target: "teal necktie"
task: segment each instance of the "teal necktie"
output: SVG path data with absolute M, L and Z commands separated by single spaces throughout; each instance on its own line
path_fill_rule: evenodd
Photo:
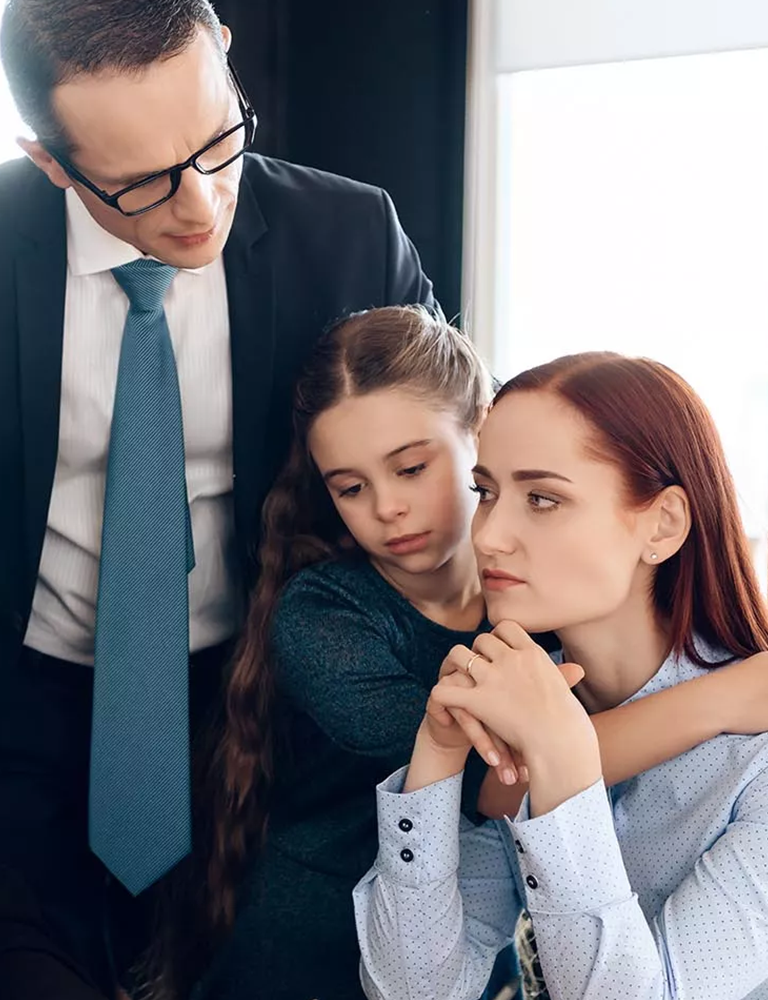
M 109 449 L 96 618 L 93 711 L 90 776 L 89 833 L 91 849 L 134 896 L 153 883 L 191 850 L 191 827 L 188 698 L 189 641 L 188 574 L 194 563 L 187 497 L 181 403 L 175 359 L 162 302 L 177 269 L 148 259 L 141 259 L 111 271 L 130 303 L 122 340 Z

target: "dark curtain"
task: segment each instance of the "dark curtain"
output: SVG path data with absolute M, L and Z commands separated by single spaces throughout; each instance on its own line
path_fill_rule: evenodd
M 457 315 L 460 307 L 465 89 L 468 0 L 330 0 L 213 0 L 220 17 L 233 31 L 232 57 L 258 113 L 257 151 L 385 187 L 392 194 L 404 227 L 418 248 L 447 316 Z

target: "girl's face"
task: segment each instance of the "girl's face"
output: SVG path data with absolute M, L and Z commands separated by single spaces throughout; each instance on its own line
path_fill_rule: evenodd
M 411 573 L 428 573 L 445 564 L 462 544 L 468 541 L 471 520 L 478 501 L 471 491 L 471 470 L 476 458 L 476 435 L 460 426 L 454 414 L 434 408 L 406 390 L 394 389 L 347 398 L 317 418 L 308 437 L 311 455 L 346 526 L 359 545 L 380 564 Z
M 539 632 L 606 620 L 634 601 L 649 602 L 652 569 L 642 558 L 648 556 L 654 510 L 637 510 L 627 507 L 622 479 L 616 468 L 589 455 L 590 427 L 577 411 L 546 391 L 524 391 L 507 394 L 491 411 L 482 428 L 475 478 L 481 500 L 471 529 L 490 622 L 512 619 L 528 631 Z

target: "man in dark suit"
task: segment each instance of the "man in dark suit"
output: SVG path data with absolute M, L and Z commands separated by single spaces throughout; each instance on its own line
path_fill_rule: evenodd
M 190 850 L 189 728 L 209 707 L 255 571 L 253 556 L 260 506 L 285 453 L 293 379 L 322 327 L 347 312 L 385 304 L 433 301 L 431 287 L 384 191 L 248 153 L 256 118 L 226 54 L 230 36 L 204 0 L 9 0 L 2 28 L 2 58 L 18 107 L 37 137 L 21 143 L 29 158 L 0 167 L 0 629 L 0 983 L 6 999 L 114 997 L 148 888 Z

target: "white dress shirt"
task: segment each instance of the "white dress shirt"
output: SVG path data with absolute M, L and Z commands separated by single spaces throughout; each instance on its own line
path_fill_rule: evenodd
M 472 828 L 459 822 L 460 775 L 402 795 L 406 768 L 389 778 L 378 789 L 380 847 L 376 865 L 355 888 L 355 902 L 366 995 L 373 1000 L 476 1000 L 482 991 L 497 951 L 510 941 L 523 904 L 531 914 L 545 981 L 553 1000 L 768 1000 L 768 734 L 745 736 L 724 734 L 607 791 L 602 780 L 548 813 L 530 819 L 527 795 L 515 820 Z M 685 658 L 670 657 L 633 700 L 704 674 L 705 670 Z M 698 643 L 708 662 L 722 657 Z
M 142 257 L 138 250 L 101 229 L 71 187 L 66 193 L 68 265 L 65 308 L 58 457 L 37 584 L 25 644 L 48 655 L 83 664 L 93 664 L 94 631 L 107 456 L 122 335 L 129 302 L 109 270 Z M 190 646 L 192 652 L 221 642 L 235 633 L 238 611 L 234 562 L 231 373 L 228 305 L 222 257 L 197 271 L 181 270 L 173 279 L 164 304 L 178 371 L 183 414 L 187 484 L 197 566 L 189 576 Z

